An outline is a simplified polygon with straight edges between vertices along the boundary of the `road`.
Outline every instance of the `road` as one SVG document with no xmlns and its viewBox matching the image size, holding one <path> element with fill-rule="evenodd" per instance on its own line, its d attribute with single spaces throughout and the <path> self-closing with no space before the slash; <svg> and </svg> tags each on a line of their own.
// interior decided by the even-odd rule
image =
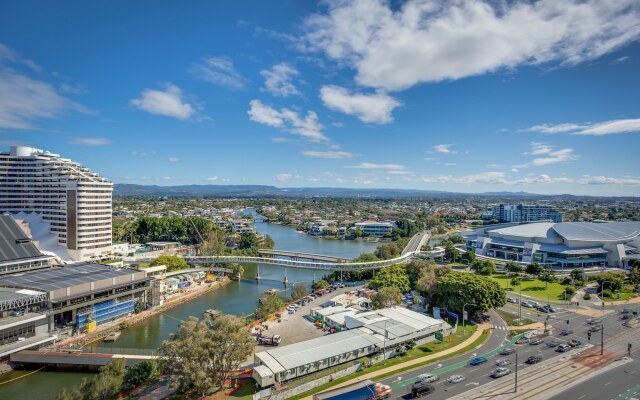
<svg viewBox="0 0 640 400">
<path fill-rule="evenodd" d="M 415 252 L 420 251 L 421 247 L 426 244 L 431 236 L 431 232 L 425 231 L 427 232 L 421 232 L 416 234 L 411 238 L 409 242 L 403 250 L 401 256 L 411 252 Z"/>
<path fill-rule="evenodd" d="M 603 400 L 607 399 L 620 400 L 630 399 L 634 397 L 640 397 L 640 361 L 634 360 L 633 362 L 618 367 L 596 376 L 577 386 L 550 398 L 550 400 L 563 400 L 570 398 L 577 400 Z"/>
<path fill-rule="evenodd" d="M 635 342 L 640 349 L 640 328 L 627 328 L 622 325 L 619 312 L 623 306 L 618 307 L 606 307 L 612 312 L 599 317 L 604 325 L 605 355 L 599 356 L 601 332 L 593 332 L 589 342 L 587 333 L 589 326 L 586 321 L 591 317 L 560 307 L 557 313 L 550 314 L 549 323 L 555 327 L 545 341 L 565 342 L 574 338 L 582 340 L 587 346 L 590 342 L 594 346 L 589 357 L 575 361 L 568 361 L 565 353 L 559 353 L 544 343 L 537 345 L 510 345 L 518 349 L 518 377 L 526 383 L 528 375 L 539 374 L 546 375 L 545 369 L 537 367 L 528 374 L 529 365 L 523 362 L 531 355 L 539 355 L 547 365 L 563 367 L 564 363 L 581 363 L 585 374 L 608 364 L 625 352 L 627 342 Z M 381 382 L 392 387 L 392 398 L 410 398 L 410 386 L 417 376 L 423 373 L 429 373 L 440 376 L 440 380 L 434 383 L 436 391 L 428 396 L 429 399 L 447 399 L 453 396 L 464 394 L 463 397 L 474 398 L 473 393 L 483 386 L 495 381 L 488 376 L 495 367 L 495 360 L 499 358 L 509 359 L 512 363 L 506 367 L 514 371 L 516 363 L 514 354 L 507 356 L 497 355 L 499 347 L 509 345 L 503 323 L 495 313 L 491 313 L 495 328 L 490 338 L 482 347 L 470 354 L 460 356 L 444 361 L 436 366 L 432 365 L 385 379 Z M 619 378 L 615 373 L 606 372 L 591 379 L 598 379 L 603 375 L 605 380 L 600 386 L 604 386 L 608 382 L 613 382 L 618 391 L 617 395 L 633 389 L 640 381 L 635 381 L 627 376 Z M 482 365 L 473 367 L 468 365 L 468 361 L 476 355 L 486 355 L 490 361 Z M 497 380 L 502 389 L 514 387 L 514 373 Z M 547 316 L 523 308 L 523 315 L 535 320 L 544 321 Z M 466 380 L 458 384 L 448 384 L 445 379 L 454 374 L 464 375 Z M 576 398 L 572 389 L 554 400 Z M 562 379 L 562 368 L 558 378 L 549 378 L 548 389 L 554 389 L 553 379 Z M 517 314 L 517 307 L 509 304 L 503 308 L 512 313 Z M 572 330 L 571 334 L 565 336 L 559 335 L 563 329 Z M 592 384 L 580 384 L 577 389 L 582 389 Z M 599 397 L 589 397 L 598 400 L 615 397 Z M 633 368 L 629 371 L 640 371 Z"/>
</svg>

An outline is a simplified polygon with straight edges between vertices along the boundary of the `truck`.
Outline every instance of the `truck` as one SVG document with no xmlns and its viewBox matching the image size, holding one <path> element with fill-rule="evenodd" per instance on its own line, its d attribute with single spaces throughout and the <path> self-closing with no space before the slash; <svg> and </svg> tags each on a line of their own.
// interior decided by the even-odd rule
<svg viewBox="0 0 640 400">
<path fill-rule="evenodd" d="M 414 399 L 431 393 L 435 391 L 435 387 L 425 380 L 418 380 L 412 384 L 411 389 L 411 393 Z"/>
<path fill-rule="evenodd" d="M 389 386 L 380 384 L 367 379 L 350 385 L 316 394 L 313 397 L 314 400 L 376 400 L 385 399 L 389 397 L 391 393 L 391 389 Z"/>
<path fill-rule="evenodd" d="M 263 345 L 278 346 L 281 342 L 281 336 L 276 334 L 276 335 L 270 336 L 266 336 L 258 335 L 256 341 L 257 339 L 258 344 Z"/>
</svg>

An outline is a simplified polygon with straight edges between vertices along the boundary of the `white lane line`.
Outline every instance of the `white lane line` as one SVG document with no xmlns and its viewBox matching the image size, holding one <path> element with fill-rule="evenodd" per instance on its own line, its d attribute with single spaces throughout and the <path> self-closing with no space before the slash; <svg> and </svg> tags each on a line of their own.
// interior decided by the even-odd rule
<svg viewBox="0 0 640 400">
<path fill-rule="evenodd" d="M 606 386 L 612 383 L 610 380 L 609 382 L 605 383 L 605 387 Z"/>
<path fill-rule="evenodd" d="M 579 397 L 578 396 L 578 400 L 582 399 L 582 398 L 586 397 L 586 393 L 585 395 L 583 395 Z"/>
</svg>

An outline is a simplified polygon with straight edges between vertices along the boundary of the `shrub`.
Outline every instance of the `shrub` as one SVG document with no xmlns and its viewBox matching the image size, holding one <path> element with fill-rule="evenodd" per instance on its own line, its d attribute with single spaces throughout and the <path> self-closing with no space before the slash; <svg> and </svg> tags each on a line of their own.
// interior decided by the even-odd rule
<svg viewBox="0 0 640 400">
<path fill-rule="evenodd" d="M 585 293 L 583 297 L 584 300 L 589 300 L 591 299 L 591 295 L 589 293 Z"/>
<path fill-rule="evenodd" d="M 571 282 L 571 278 L 565 277 L 566 278 L 562 279 L 561 284 L 566 285 L 570 285 L 572 281 Z"/>
<path fill-rule="evenodd" d="M 614 297 L 613 296 L 613 292 L 609 289 L 604 289 L 606 290 L 602 291 L 602 296 L 608 298 Z"/>
<path fill-rule="evenodd" d="M 574 287 L 569 286 L 565 287 L 565 292 L 568 295 L 574 295 L 576 291 Z"/>
</svg>

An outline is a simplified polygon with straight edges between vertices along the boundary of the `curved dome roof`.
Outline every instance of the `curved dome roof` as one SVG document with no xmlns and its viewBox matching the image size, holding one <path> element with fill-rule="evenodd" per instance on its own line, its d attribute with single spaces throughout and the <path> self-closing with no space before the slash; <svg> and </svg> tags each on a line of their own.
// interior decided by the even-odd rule
<svg viewBox="0 0 640 400">
<path fill-rule="evenodd" d="M 566 240 L 573 241 L 615 242 L 631 240 L 640 235 L 640 222 L 631 221 L 629 222 L 613 222 L 601 223 L 579 222 L 566 222 L 554 224 L 553 229 Z"/>
</svg>

